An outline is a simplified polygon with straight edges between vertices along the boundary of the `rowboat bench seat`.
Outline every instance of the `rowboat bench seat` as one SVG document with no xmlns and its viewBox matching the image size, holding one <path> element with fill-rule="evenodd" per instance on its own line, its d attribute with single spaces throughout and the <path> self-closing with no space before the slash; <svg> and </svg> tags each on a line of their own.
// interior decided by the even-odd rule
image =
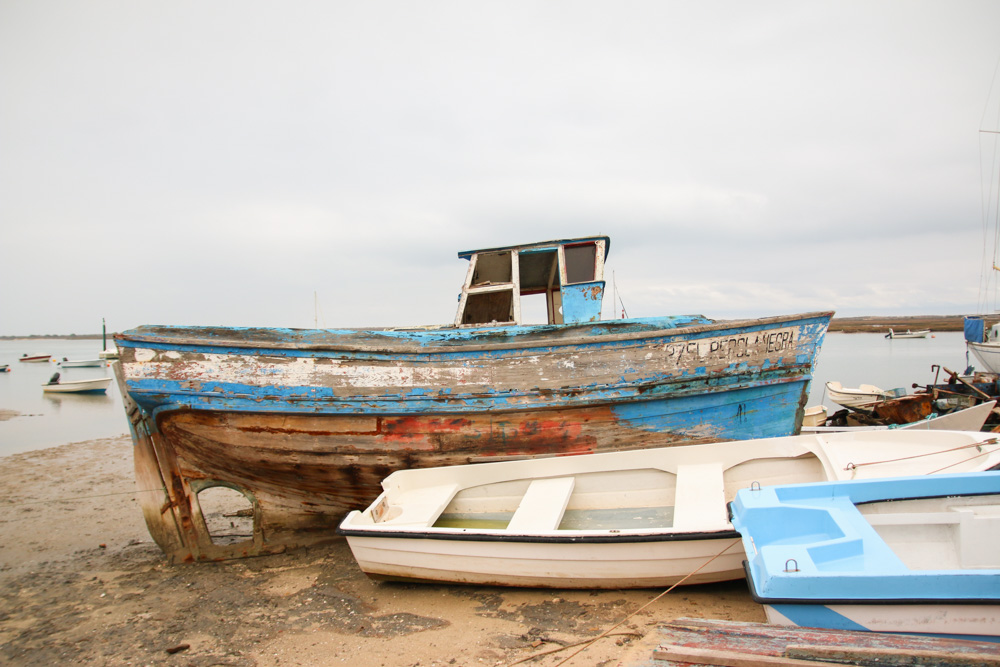
<svg viewBox="0 0 1000 667">
<path fill-rule="evenodd" d="M 717 530 L 725 530 L 730 528 L 726 506 L 724 471 L 721 463 L 704 463 L 702 464 L 683 464 L 678 466 L 677 471 L 673 526 L 675 530 L 698 532 Z"/>
<path fill-rule="evenodd" d="M 507 527 L 507 532 L 527 533 L 555 531 L 559 526 L 575 485 L 575 477 L 559 477 L 533 480 L 522 498 Z"/>
<path fill-rule="evenodd" d="M 452 483 L 416 489 L 405 494 L 405 500 L 402 504 L 402 512 L 398 517 L 394 518 L 393 523 L 399 525 L 432 525 L 446 508 L 459 489 L 459 484 Z"/>
</svg>

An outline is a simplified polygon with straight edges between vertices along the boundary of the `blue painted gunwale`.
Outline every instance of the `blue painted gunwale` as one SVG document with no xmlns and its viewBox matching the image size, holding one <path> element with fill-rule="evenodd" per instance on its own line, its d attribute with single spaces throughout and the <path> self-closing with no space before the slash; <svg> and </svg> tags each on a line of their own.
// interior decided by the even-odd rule
<svg viewBox="0 0 1000 667">
<path fill-rule="evenodd" d="M 819 622 L 820 606 L 842 604 L 1000 604 L 1000 569 L 909 571 L 858 511 L 856 505 L 882 501 L 955 496 L 1000 494 L 1000 471 L 792 485 L 740 490 L 731 506 L 732 524 L 741 535 L 748 558 L 745 567 L 754 599 L 788 614 L 808 613 L 814 622 Z M 784 572 L 788 559 L 795 559 L 799 572 Z M 804 606 L 813 607 L 814 611 L 803 611 Z"/>
<path fill-rule="evenodd" d="M 686 410 L 712 407 L 698 396 L 728 391 L 743 392 L 726 403 L 761 399 L 764 394 L 778 396 L 782 411 L 791 401 L 793 412 L 810 380 L 812 364 L 820 347 L 830 313 L 813 313 L 788 322 L 788 326 L 803 324 L 803 336 L 812 339 L 789 367 L 770 367 L 733 363 L 721 373 L 707 374 L 704 367 L 685 368 L 678 374 L 651 373 L 633 380 L 596 384 L 579 383 L 556 389 L 498 388 L 465 393 L 455 386 L 436 389 L 418 387 L 399 393 L 344 395 L 328 387 L 283 386 L 280 381 L 268 386 L 202 380 L 193 388 L 189 380 L 126 380 L 129 395 L 149 414 L 178 409 L 326 414 L 454 414 L 550 407 L 561 408 L 611 404 L 623 410 L 622 417 L 639 423 L 650 414 L 663 414 L 663 407 L 647 410 L 641 408 L 668 399 L 690 398 Z M 713 323 L 699 315 L 614 321 L 591 325 L 552 325 L 438 330 L 311 330 L 146 326 L 119 334 L 117 344 L 122 348 L 152 348 L 180 353 L 383 362 L 409 364 L 470 364 L 591 349 L 615 350 L 671 344 L 725 335 L 739 336 L 769 330 L 774 319 Z M 765 425 L 747 429 L 736 437 L 759 437 L 788 434 L 787 425 L 777 432 Z M 759 416 L 762 424 L 775 417 L 773 411 L 765 410 Z"/>
</svg>

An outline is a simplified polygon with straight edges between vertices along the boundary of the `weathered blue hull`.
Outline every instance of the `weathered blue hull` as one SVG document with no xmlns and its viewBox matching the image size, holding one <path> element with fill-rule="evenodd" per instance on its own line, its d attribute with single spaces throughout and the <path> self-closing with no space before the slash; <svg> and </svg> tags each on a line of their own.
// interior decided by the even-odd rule
<svg viewBox="0 0 1000 667">
<path fill-rule="evenodd" d="M 160 546 L 175 560 L 225 558 L 266 552 L 333 537 L 335 524 L 346 511 L 367 505 L 379 492 L 381 479 L 394 470 L 542 455 L 564 455 L 697 442 L 790 435 L 799 429 L 815 361 L 832 313 L 715 323 L 700 317 L 623 320 L 589 324 L 474 328 L 318 331 L 309 330 L 142 327 L 117 336 L 120 358 L 116 368 L 135 436 L 137 473 L 147 524 Z M 253 511 L 253 537 L 234 544 L 221 544 L 206 527 L 197 494 L 216 485 L 240 491 Z"/>
</svg>

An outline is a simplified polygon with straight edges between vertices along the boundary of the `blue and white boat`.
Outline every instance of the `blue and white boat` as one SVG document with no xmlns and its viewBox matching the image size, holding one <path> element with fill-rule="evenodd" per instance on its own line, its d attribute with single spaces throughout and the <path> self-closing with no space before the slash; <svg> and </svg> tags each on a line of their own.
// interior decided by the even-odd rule
<svg viewBox="0 0 1000 667">
<path fill-rule="evenodd" d="M 379 329 L 302 330 L 265 328 L 143 326 L 115 336 L 121 360 L 115 366 L 134 433 L 136 469 L 144 515 L 155 541 L 175 560 L 216 559 L 271 552 L 334 537 L 340 517 L 378 497 L 382 478 L 401 469 L 792 435 L 799 430 L 816 357 L 833 313 L 823 312 L 733 321 L 714 321 L 699 315 L 601 321 L 607 237 L 590 237 L 458 253 L 469 262 L 454 323 L 443 326 Z M 253 520 L 252 536 L 234 545 L 216 539 L 206 527 L 198 495 L 214 486 L 240 493 Z M 542 324 L 527 324 L 525 301 L 537 297 Z"/>
<path fill-rule="evenodd" d="M 970 639 L 1000 641 L 1000 471 L 994 471 L 766 487 L 740 490 L 731 506 L 732 524 L 741 535 L 747 557 L 745 568 L 752 594 L 764 607 L 771 624 L 848 630 L 957 636 Z"/>
</svg>

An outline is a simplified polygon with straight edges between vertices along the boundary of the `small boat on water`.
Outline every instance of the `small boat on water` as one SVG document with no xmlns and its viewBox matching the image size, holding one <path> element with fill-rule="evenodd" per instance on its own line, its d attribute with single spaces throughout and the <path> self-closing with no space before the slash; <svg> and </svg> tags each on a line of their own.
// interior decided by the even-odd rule
<svg viewBox="0 0 1000 667">
<path fill-rule="evenodd" d="M 52 355 L 33 355 L 23 354 L 19 359 L 20 362 L 33 363 L 41 363 L 50 361 Z"/>
<path fill-rule="evenodd" d="M 60 380 L 60 374 L 56 373 L 49 383 L 42 385 L 43 392 L 50 393 L 105 393 L 110 383 L 112 378 L 108 377 L 82 380 L 68 381 L 64 382 Z"/>
<path fill-rule="evenodd" d="M 908 330 L 904 333 L 900 332 L 895 332 L 890 328 L 888 333 L 884 337 L 891 339 L 920 339 L 925 338 L 930 334 L 930 330 L 924 330 L 912 331 Z"/>
<path fill-rule="evenodd" d="M 827 381 L 826 386 L 827 394 L 831 401 L 848 408 L 864 410 L 869 410 L 878 403 L 890 399 L 894 394 L 873 385 L 863 384 L 856 388 L 843 387 L 839 381 Z"/>
<path fill-rule="evenodd" d="M 1000 471 L 825 483 L 740 490 L 732 506 L 733 525 L 741 534 L 747 557 L 745 568 L 754 599 L 764 605 L 769 623 L 804 627 L 943 635 L 1000 641 Z"/>
<path fill-rule="evenodd" d="M 800 436 L 565 457 L 399 471 L 383 480 L 383 493 L 367 510 L 350 512 L 339 525 L 361 569 L 373 578 L 517 586 L 575 588 L 616 588 L 665 586 L 680 582 L 695 584 L 742 578 L 743 553 L 726 510 L 738 489 L 793 482 L 857 479 L 891 475 L 983 470 L 1000 464 L 1000 444 L 994 434 L 938 431 L 874 431 Z"/>
<path fill-rule="evenodd" d="M 68 360 L 65 356 L 59 364 L 62 368 L 79 367 L 101 367 L 105 366 L 107 362 L 101 359 Z"/>
<path fill-rule="evenodd" d="M 138 496 L 150 533 L 172 561 L 210 560 L 270 553 L 336 538 L 335 525 L 349 510 L 366 506 L 379 495 L 381 480 L 395 470 L 553 455 L 581 454 L 693 443 L 792 435 L 798 430 L 815 360 L 833 313 L 823 312 L 719 322 L 699 315 L 601 320 L 608 237 L 598 236 L 461 252 L 458 257 L 469 262 L 452 324 L 384 329 L 312 329 L 144 326 L 115 335 L 120 361 L 114 366 L 133 431 Z M 198 495 L 212 486 L 236 490 L 245 497 L 253 520 L 252 538 L 233 545 L 215 539 L 201 517 Z M 538 297 L 545 321 L 534 325 L 525 318 L 530 297 Z"/>
<path fill-rule="evenodd" d="M 3 373 L 10 372 L 10 370 L 9 365 L 5 364 L 1 365 L 0 366 L 0 372 L 5 372 Z"/>
</svg>

